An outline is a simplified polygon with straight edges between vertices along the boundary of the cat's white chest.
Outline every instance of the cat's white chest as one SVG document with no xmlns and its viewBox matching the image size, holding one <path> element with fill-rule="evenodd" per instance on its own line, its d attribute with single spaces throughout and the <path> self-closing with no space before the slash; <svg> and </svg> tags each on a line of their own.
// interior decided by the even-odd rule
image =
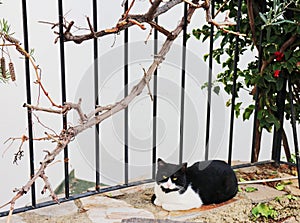
<svg viewBox="0 0 300 223">
<path fill-rule="evenodd" d="M 156 184 L 155 185 L 155 189 L 154 187 L 156 197 L 155 202 L 154 200 L 155 205 L 160 206 L 164 209 L 169 211 L 180 210 L 188 210 L 194 208 L 199 208 L 203 203 L 201 199 L 197 193 L 196 194 L 190 185 L 185 192 L 181 194 L 177 191 L 166 193 L 161 189 L 160 185 Z"/>
</svg>

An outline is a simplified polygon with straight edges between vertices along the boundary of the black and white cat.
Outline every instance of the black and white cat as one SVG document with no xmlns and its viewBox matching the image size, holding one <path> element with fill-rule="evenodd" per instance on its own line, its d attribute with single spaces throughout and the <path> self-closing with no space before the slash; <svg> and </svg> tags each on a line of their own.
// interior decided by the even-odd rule
<svg viewBox="0 0 300 223">
<path fill-rule="evenodd" d="M 163 208 L 164 209 L 169 211 L 178 210 L 186 210 L 199 207 L 203 204 L 214 204 L 226 201 L 234 197 L 238 190 L 238 185 L 236 176 L 230 165 L 229 165 L 223 161 L 217 160 L 203 161 L 194 163 L 191 167 L 187 167 L 187 162 L 179 165 L 164 162 L 162 159 L 158 159 L 157 164 L 158 167 L 156 177 L 156 182 L 154 190 L 155 193 L 152 198 L 152 203 Z"/>
</svg>

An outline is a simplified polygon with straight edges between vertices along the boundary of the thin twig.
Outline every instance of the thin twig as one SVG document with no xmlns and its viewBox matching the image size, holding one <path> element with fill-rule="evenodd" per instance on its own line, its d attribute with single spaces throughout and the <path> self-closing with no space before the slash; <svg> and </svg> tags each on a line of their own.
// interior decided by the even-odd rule
<svg viewBox="0 0 300 223">
<path fill-rule="evenodd" d="M 193 7 L 197 8 L 201 8 L 202 6 L 203 5 L 196 4 L 191 1 L 187 0 L 182 0 Z"/>
<path fill-rule="evenodd" d="M 88 16 L 86 17 L 88 24 L 89 28 L 91 32 L 95 37 L 96 38 L 93 26 L 92 25 Z"/>
<path fill-rule="evenodd" d="M 222 5 L 217 11 L 215 14 L 215 15 L 212 16 L 213 19 L 216 18 L 216 17 L 222 10 L 230 0 L 226 0 Z"/>
<path fill-rule="evenodd" d="M 62 144 L 61 143 L 58 139 L 57 140 L 58 136 L 54 136 L 50 134 L 49 135 L 46 131 L 45 134 L 46 136 L 47 134 L 47 139 L 51 139 L 52 140 L 58 144 Z"/>
<path fill-rule="evenodd" d="M 146 28 L 143 24 L 133 19 L 128 19 L 128 23 L 129 22 L 138 26 L 143 30 L 147 29 Z"/>
<path fill-rule="evenodd" d="M 122 17 L 124 18 L 122 19 L 127 19 L 129 12 L 133 6 L 135 2 L 135 0 L 132 0 L 132 1 L 129 7 L 125 13 Z M 124 2 L 124 4 L 125 4 L 125 3 Z"/>
<path fill-rule="evenodd" d="M 62 109 L 56 110 L 58 109 L 45 108 L 33 105 L 30 105 L 25 103 L 24 102 L 23 107 L 29 108 L 36 111 L 41 111 L 51 113 L 61 114 L 65 114 L 68 111 L 69 107 L 65 106 L 63 106 L 65 107 L 61 106 Z"/>
<path fill-rule="evenodd" d="M 147 37 L 144 42 L 146 45 L 148 42 L 148 41 L 152 35 L 153 29 L 153 28 L 152 26 Z"/>
<path fill-rule="evenodd" d="M 55 130 L 47 126 L 41 122 L 39 117 L 33 112 L 32 113 L 37 120 L 40 125 L 46 129 L 47 129 L 54 133 L 54 135 L 56 135 L 58 134 L 54 131 Z"/>
</svg>

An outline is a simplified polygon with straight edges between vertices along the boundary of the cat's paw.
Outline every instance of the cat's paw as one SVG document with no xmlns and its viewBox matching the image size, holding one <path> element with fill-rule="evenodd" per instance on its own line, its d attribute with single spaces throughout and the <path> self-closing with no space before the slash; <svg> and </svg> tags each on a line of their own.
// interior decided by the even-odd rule
<svg viewBox="0 0 300 223">
<path fill-rule="evenodd" d="M 157 206 L 162 206 L 162 202 L 158 199 L 157 198 L 154 200 L 154 204 Z"/>
<path fill-rule="evenodd" d="M 153 194 L 153 196 L 151 198 L 151 203 L 157 206 L 162 206 L 162 204 L 158 198 L 157 198 L 155 194 Z"/>
<path fill-rule="evenodd" d="M 154 203 L 156 199 L 156 195 L 154 193 L 151 198 L 151 203 L 154 204 L 156 203 Z"/>
</svg>

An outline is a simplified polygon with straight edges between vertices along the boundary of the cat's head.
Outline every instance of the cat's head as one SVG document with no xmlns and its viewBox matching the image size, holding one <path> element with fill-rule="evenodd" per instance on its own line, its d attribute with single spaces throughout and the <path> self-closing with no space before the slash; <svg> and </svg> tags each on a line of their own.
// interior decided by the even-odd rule
<svg viewBox="0 0 300 223">
<path fill-rule="evenodd" d="M 157 171 L 156 180 L 157 184 L 161 186 L 161 188 L 166 190 L 166 192 L 177 191 L 183 189 L 186 185 L 186 175 L 187 163 L 184 163 L 179 165 L 168 163 L 159 158 L 157 162 Z"/>
</svg>

